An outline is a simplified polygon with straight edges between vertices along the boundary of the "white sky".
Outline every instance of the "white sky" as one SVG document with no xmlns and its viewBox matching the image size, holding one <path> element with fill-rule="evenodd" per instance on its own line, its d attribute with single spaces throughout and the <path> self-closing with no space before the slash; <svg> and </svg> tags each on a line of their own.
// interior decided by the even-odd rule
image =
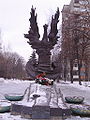
<svg viewBox="0 0 90 120">
<path fill-rule="evenodd" d="M 0 26 L 2 33 L 2 41 L 5 46 L 7 46 L 4 48 L 7 48 L 13 51 L 13 52 L 17 52 L 20 55 L 24 57 L 26 61 L 28 60 L 30 55 L 31 55 L 32 50 L 27 42 L 28 40 L 29 39 L 25 39 L 23 34 L 28 32 L 30 24 L 29 21 L 31 8 L 32 4 L 35 8 L 36 6 L 36 12 L 38 16 L 37 17 L 39 29 L 40 34 L 42 34 L 43 27 L 42 27 L 45 23 L 49 23 L 49 21 L 51 17 L 51 15 L 53 15 L 57 9 L 57 7 L 59 7 L 61 11 L 64 4 L 69 4 L 70 2 L 70 0 L 0 0 Z"/>
</svg>

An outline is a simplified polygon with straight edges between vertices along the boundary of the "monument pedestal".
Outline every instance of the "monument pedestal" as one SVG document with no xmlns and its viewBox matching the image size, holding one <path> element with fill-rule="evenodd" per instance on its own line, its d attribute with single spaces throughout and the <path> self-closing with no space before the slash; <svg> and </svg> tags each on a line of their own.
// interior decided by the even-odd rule
<svg viewBox="0 0 90 120">
<path fill-rule="evenodd" d="M 31 92 L 30 96 L 29 95 L 30 99 L 29 100 L 27 103 L 27 99 L 19 103 L 20 102 L 13 104 L 12 105 L 11 110 L 11 114 L 14 115 L 20 115 L 24 118 L 31 119 L 44 119 L 51 120 L 55 118 L 57 120 L 56 118 L 60 119 L 62 117 L 66 117 L 71 115 L 71 111 L 70 110 L 65 104 L 62 100 L 62 96 L 60 92 L 59 91 L 58 86 L 47 86 L 38 84 L 34 84 L 34 82 L 31 86 L 30 91 Z M 41 91 L 40 97 L 38 97 L 35 99 L 33 99 L 30 97 L 32 93 L 38 94 L 40 93 Z M 28 93 L 26 93 L 26 96 L 28 96 Z M 25 104 L 26 101 L 26 106 Z"/>
</svg>

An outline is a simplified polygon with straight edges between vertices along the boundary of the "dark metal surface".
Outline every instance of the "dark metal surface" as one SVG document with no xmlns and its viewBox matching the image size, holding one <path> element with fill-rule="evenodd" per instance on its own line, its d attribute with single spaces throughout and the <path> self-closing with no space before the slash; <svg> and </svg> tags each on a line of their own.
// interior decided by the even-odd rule
<svg viewBox="0 0 90 120">
<path fill-rule="evenodd" d="M 30 14 L 31 15 L 29 20 L 30 22 L 30 30 L 29 28 L 28 34 L 24 34 L 24 37 L 28 39 L 28 42 L 31 47 L 35 50 L 38 55 L 38 59 L 37 61 L 39 62 L 36 62 L 34 57 L 32 56 L 29 60 L 26 65 L 26 69 L 27 73 L 30 77 L 31 78 L 35 78 L 37 74 L 39 74 L 43 72 L 46 72 L 47 75 L 45 76 L 51 79 L 51 78 L 55 78 L 54 79 L 58 77 L 58 74 L 56 73 L 59 73 L 57 68 L 57 66 L 54 65 L 54 62 L 52 66 L 51 61 L 51 51 L 56 43 L 57 43 L 58 39 L 57 33 L 58 33 L 57 25 L 59 21 L 59 7 L 56 12 L 52 17 L 49 33 L 47 32 L 48 30 L 48 26 L 47 24 L 43 25 L 44 32 L 43 35 L 42 40 L 38 39 L 40 38 L 39 30 L 37 22 L 37 14 L 35 12 L 36 9 L 32 8 L 34 7 L 32 6 Z M 60 67 L 58 67 L 59 68 L 60 70 Z"/>
</svg>

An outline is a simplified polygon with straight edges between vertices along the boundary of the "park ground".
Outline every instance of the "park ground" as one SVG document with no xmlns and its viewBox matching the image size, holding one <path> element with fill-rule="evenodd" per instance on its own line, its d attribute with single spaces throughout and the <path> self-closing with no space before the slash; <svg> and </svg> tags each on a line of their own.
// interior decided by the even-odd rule
<svg viewBox="0 0 90 120">
<path fill-rule="evenodd" d="M 90 106 L 90 83 L 88 82 L 82 82 L 82 86 L 81 84 L 80 86 L 78 82 L 75 82 L 72 84 L 69 82 L 60 81 L 59 83 L 56 83 L 60 88 L 63 95 L 63 98 L 65 98 L 65 96 L 83 96 L 85 98 L 84 102 L 85 104 L 89 104 Z M 0 100 L 2 99 L 6 99 L 4 98 L 4 94 L 9 93 L 18 93 L 23 94 L 25 90 L 30 84 L 33 81 L 29 81 L 25 80 L 26 81 L 18 80 L 6 80 L 8 79 L 4 80 L 3 78 L 0 78 Z M 21 116 L 16 116 L 12 115 L 9 113 L 3 113 L 5 114 L 0 114 L 0 120 L 29 120 L 27 119 L 21 118 Z M 67 120 L 90 120 L 90 118 L 88 117 L 72 116 L 71 117 L 66 119 Z M 66 105 L 69 107 L 69 104 Z"/>
</svg>

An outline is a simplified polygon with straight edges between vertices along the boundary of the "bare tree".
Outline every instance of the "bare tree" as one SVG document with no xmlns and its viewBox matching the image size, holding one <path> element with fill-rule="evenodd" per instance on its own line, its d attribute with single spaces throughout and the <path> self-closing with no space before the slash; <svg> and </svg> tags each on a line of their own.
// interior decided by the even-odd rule
<svg viewBox="0 0 90 120">
<path fill-rule="evenodd" d="M 63 21 L 65 25 L 62 30 L 63 34 L 62 48 L 63 58 L 66 62 L 66 59 L 69 59 L 70 64 L 71 76 L 71 82 L 73 82 L 72 77 L 72 72 L 73 62 L 76 58 L 77 60 L 78 66 L 79 82 L 80 86 L 81 84 L 80 70 L 82 66 L 83 61 L 84 63 L 88 63 L 86 61 L 90 59 L 87 59 L 90 57 L 89 52 L 90 44 L 89 39 L 90 41 L 90 11 L 89 13 L 88 8 L 90 8 L 90 3 L 86 0 L 87 4 L 83 4 L 84 10 L 84 12 L 79 12 L 78 14 L 73 12 L 72 14 L 70 11 L 69 11 L 67 15 L 67 19 Z M 85 59 L 87 55 L 88 58 L 86 59 Z"/>
<path fill-rule="evenodd" d="M 16 53 L 4 52 L 6 53 L 1 54 L 0 59 L 0 77 L 8 78 L 9 79 L 13 78 L 14 80 L 14 78 L 21 79 L 27 76 L 26 75 L 24 60 L 21 58 L 23 57 L 21 57 Z"/>
</svg>

